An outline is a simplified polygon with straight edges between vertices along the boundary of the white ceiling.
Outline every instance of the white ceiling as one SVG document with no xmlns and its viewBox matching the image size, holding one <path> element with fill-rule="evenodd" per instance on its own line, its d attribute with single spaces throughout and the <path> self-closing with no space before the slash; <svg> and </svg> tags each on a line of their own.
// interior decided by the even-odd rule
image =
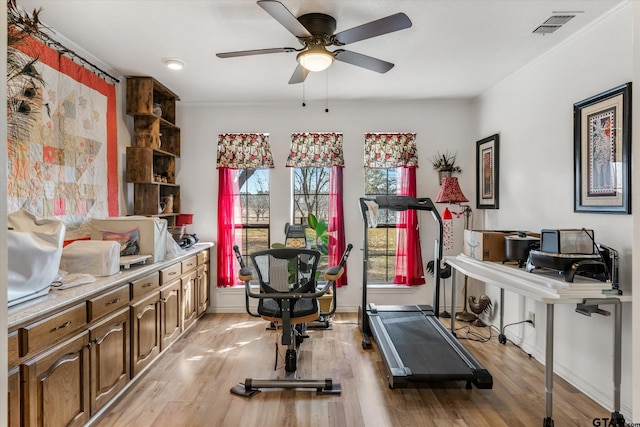
<svg viewBox="0 0 640 427">
<path fill-rule="evenodd" d="M 337 61 L 325 72 L 311 73 L 304 84 L 306 100 L 325 99 L 327 92 L 331 100 L 469 98 L 478 96 L 504 78 L 582 30 L 621 4 L 624 0 L 345 0 L 328 1 L 307 0 L 280 0 L 296 16 L 312 12 L 328 13 L 337 19 L 336 33 L 398 12 L 406 13 L 414 24 L 411 28 L 351 44 L 343 48 L 395 63 L 395 67 L 384 75 Z M 289 85 L 288 81 L 296 65 L 295 52 L 222 59 L 215 56 L 218 52 L 281 47 L 300 47 L 295 37 L 252 0 L 18 0 L 18 4 L 26 10 L 43 8 L 40 17 L 60 41 L 71 41 L 123 75 L 151 75 L 178 94 L 183 102 L 230 102 L 301 101 L 304 85 Z M 544 36 L 531 33 L 554 12 L 583 11 L 553 34 Z M 187 63 L 182 71 L 169 71 L 160 60 L 165 57 L 179 57 Z"/>
</svg>

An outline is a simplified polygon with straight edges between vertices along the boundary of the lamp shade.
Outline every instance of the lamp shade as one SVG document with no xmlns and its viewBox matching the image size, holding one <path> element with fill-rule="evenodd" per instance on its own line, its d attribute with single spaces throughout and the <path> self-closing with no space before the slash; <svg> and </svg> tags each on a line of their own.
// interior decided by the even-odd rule
<svg viewBox="0 0 640 427">
<path fill-rule="evenodd" d="M 334 60 L 334 56 L 331 52 L 327 51 L 325 47 L 321 45 L 313 45 L 308 47 L 308 49 L 302 52 L 297 55 L 297 60 L 300 65 L 310 71 L 315 71 L 315 72 L 324 70 L 332 64 Z"/>
<path fill-rule="evenodd" d="M 193 224 L 193 214 L 179 214 L 177 217 L 176 221 L 176 225 L 179 226 L 188 225 Z"/>
<path fill-rule="evenodd" d="M 440 191 L 435 201 L 437 203 L 459 203 L 468 202 L 468 199 L 464 195 L 461 190 L 459 186 L 458 179 L 455 177 L 443 177 L 442 183 Z"/>
</svg>

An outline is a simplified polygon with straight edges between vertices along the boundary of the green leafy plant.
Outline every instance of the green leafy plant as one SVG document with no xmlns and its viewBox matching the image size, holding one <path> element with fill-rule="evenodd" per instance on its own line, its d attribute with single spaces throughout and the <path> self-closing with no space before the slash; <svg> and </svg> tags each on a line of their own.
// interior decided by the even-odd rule
<svg viewBox="0 0 640 427">
<path fill-rule="evenodd" d="M 307 237 L 311 244 L 311 248 L 319 251 L 324 255 L 328 255 L 328 226 L 326 222 L 322 220 L 318 220 L 313 213 L 309 213 L 307 219 L 310 228 L 314 230 L 315 236 L 312 238 Z"/>
<path fill-rule="evenodd" d="M 307 217 L 307 222 L 309 226 L 314 232 L 314 236 L 306 236 L 309 247 L 318 251 L 324 256 L 328 255 L 328 226 L 326 222 L 322 220 L 318 220 L 316 216 L 311 212 Z M 298 262 L 294 259 L 289 261 L 288 269 L 289 275 L 289 283 L 295 283 L 299 272 L 307 271 L 309 267 L 303 263 Z M 271 248 L 285 248 L 285 243 L 272 243 Z M 285 226 L 285 236 L 287 233 L 290 225 L 288 222 Z M 316 270 L 316 280 L 318 279 L 321 273 Z M 302 278 L 302 284 L 306 283 L 307 279 Z"/>
</svg>

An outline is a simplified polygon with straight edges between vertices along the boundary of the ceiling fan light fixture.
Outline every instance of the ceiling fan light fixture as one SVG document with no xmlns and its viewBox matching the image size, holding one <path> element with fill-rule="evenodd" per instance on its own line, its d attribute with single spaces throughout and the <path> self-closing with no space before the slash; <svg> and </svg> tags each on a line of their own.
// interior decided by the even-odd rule
<svg viewBox="0 0 640 427">
<path fill-rule="evenodd" d="M 328 68 L 334 62 L 334 55 L 321 45 L 310 45 L 308 49 L 298 54 L 296 58 L 299 64 L 306 69 L 313 72 L 322 71 Z"/>
<path fill-rule="evenodd" d="M 174 70 L 180 70 L 184 67 L 185 63 L 185 62 L 177 58 L 163 58 L 162 61 L 169 69 Z"/>
</svg>

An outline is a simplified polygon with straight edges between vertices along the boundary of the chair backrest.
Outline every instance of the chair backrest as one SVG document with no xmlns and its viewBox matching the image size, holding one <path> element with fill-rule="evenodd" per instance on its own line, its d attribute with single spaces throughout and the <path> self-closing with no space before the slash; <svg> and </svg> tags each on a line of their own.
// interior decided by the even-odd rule
<svg viewBox="0 0 640 427">
<path fill-rule="evenodd" d="M 265 293 L 288 292 L 315 292 L 318 261 L 321 255 L 319 251 L 307 249 L 293 248 L 281 248 L 277 249 L 269 249 L 252 253 L 250 256 L 259 280 L 261 292 Z"/>
</svg>

